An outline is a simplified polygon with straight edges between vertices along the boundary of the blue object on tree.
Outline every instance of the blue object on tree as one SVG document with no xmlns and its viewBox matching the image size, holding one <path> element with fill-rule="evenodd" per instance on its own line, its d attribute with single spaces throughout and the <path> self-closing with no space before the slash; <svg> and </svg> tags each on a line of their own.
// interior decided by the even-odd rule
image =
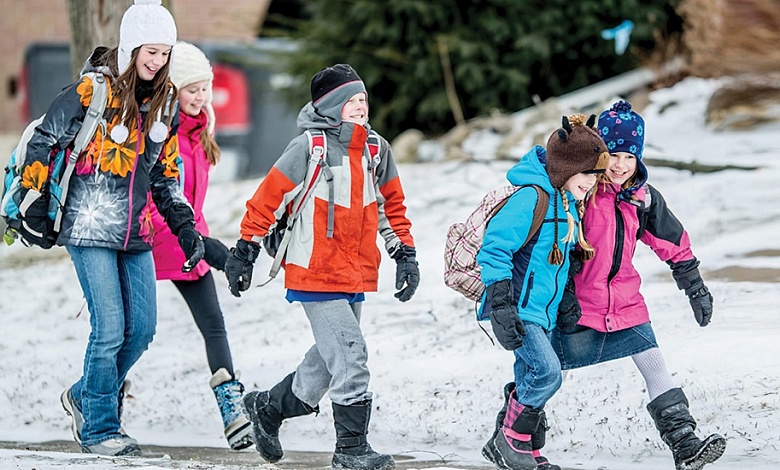
<svg viewBox="0 0 780 470">
<path fill-rule="evenodd" d="M 624 20 L 622 23 L 615 27 L 610 29 L 601 30 L 601 37 L 606 40 L 615 40 L 615 50 L 616 54 L 621 55 L 624 53 L 627 48 L 630 41 L 630 36 L 635 24 L 629 20 Z"/>
</svg>

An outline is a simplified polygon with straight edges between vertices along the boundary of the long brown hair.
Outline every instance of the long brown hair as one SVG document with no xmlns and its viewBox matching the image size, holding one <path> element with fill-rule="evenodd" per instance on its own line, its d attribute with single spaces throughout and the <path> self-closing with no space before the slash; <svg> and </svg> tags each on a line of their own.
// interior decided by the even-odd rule
<svg viewBox="0 0 780 470">
<path fill-rule="evenodd" d="M 137 120 L 139 113 L 139 106 L 135 96 L 135 92 L 139 79 L 135 64 L 139 51 L 139 47 L 132 51 L 130 64 L 125 71 L 119 74 L 117 60 L 117 47 L 108 50 L 104 55 L 102 62 L 109 67 L 111 74 L 116 78 L 112 81 L 118 91 L 114 93 L 120 104 L 121 123 L 131 130 L 137 126 Z M 170 127 L 173 117 L 173 112 L 175 108 L 175 99 L 168 100 L 169 95 L 175 98 L 177 94 L 176 88 L 169 78 L 169 71 L 170 59 L 166 64 L 158 70 L 153 80 L 153 90 L 150 101 L 149 118 L 144 120 L 142 128 L 142 133 L 148 133 L 156 120 L 156 116 L 167 103 L 169 108 L 163 112 L 168 116 L 166 124 Z"/>
<path fill-rule="evenodd" d="M 209 131 L 208 126 L 206 126 L 203 130 L 200 135 L 200 140 L 207 158 L 208 162 L 212 165 L 216 165 L 220 158 L 221 152 L 218 145 L 216 141 Z"/>
</svg>

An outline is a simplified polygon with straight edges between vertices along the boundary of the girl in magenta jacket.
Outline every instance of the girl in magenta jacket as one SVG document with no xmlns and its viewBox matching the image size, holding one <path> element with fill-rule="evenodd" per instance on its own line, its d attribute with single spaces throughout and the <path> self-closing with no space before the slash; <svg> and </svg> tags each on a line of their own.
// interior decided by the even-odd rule
<svg viewBox="0 0 780 470">
<path fill-rule="evenodd" d="M 208 185 L 210 168 L 219 159 L 219 150 L 213 137 L 214 117 L 210 101 L 213 72 L 206 56 L 194 45 L 179 41 L 173 48 L 171 78 L 177 88 L 180 108 L 179 149 L 183 168 L 181 184 L 183 192 L 194 211 L 196 230 L 203 235 L 206 252 L 204 259 L 191 272 L 183 273 L 181 269 L 184 255 L 162 217 L 156 210 L 151 211 L 154 230 L 153 256 L 158 280 L 172 280 L 186 301 L 205 342 L 207 357 L 212 376 L 210 380 L 223 420 L 225 435 L 231 448 L 242 449 L 252 445 L 250 422 L 241 414 L 240 403 L 244 389 L 234 371 L 222 313 L 219 306 L 211 266 L 222 271 L 228 255 L 228 249 L 219 241 L 208 237 L 209 231 L 202 211 Z"/>
<path fill-rule="evenodd" d="M 688 235 L 659 192 L 647 183 L 648 172 L 642 161 L 645 128 L 643 118 L 631 109 L 630 102 L 619 101 L 600 115 L 597 128 L 611 154 L 610 163 L 604 178 L 588 201 L 583 221 L 583 231 L 595 250 L 595 257 L 587 263 L 571 263 L 570 280 L 559 308 L 558 326 L 553 333 L 552 342 L 564 371 L 630 356 L 643 376 L 651 402 L 646 406 L 664 442 L 671 448 L 677 470 L 697 469 L 718 459 L 725 450 L 725 438 L 715 433 L 702 441 L 694 433 L 697 424 L 688 412 L 688 401 L 681 388 L 675 386 L 656 341 L 645 302 L 639 290 L 641 279 L 632 261 L 638 240 L 647 245 L 670 266 L 678 288 L 684 290 L 689 299 L 696 320 L 702 328 L 709 323 L 712 315 L 712 298 L 699 273 L 697 260 L 692 252 Z"/>
</svg>

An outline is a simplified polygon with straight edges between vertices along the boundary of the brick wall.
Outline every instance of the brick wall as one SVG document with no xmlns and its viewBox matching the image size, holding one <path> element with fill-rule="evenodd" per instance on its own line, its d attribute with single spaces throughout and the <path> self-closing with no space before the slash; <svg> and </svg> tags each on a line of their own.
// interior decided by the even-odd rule
<svg viewBox="0 0 780 470">
<path fill-rule="evenodd" d="M 0 42 L 0 78 L 2 85 L 0 92 L 0 132 L 19 132 L 25 125 L 19 117 L 17 97 L 10 96 L 9 83 L 21 72 L 24 50 L 29 43 L 43 41 L 61 42 L 69 40 L 69 29 L 66 0 L 0 0 L 0 29 L 3 33 Z M 221 40 L 247 40 L 255 37 L 270 0 L 232 0 L 228 2 L 220 2 L 212 0 L 172 0 L 173 9 L 180 38 L 186 40 L 216 39 Z"/>
</svg>

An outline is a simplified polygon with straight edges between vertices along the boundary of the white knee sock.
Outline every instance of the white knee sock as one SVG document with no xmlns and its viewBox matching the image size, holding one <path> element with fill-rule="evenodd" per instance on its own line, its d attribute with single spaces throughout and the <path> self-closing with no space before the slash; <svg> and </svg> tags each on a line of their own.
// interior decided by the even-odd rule
<svg viewBox="0 0 780 470">
<path fill-rule="evenodd" d="M 651 401 L 663 393 L 676 387 L 670 374 L 667 369 L 661 352 L 659 348 L 653 348 L 634 355 L 630 356 L 644 378 L 649 396 Z"/>
</svg>

